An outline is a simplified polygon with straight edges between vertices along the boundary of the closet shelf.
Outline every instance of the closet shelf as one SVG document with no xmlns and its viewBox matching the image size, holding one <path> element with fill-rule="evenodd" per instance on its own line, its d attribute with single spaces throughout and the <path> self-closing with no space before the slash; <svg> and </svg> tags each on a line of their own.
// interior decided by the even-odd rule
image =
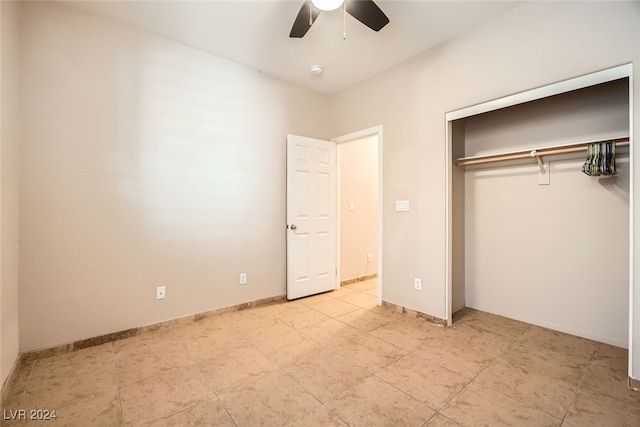
<svg viewBox="0 0 640 427">
<path fill-rule="evenodd" d="M 574 144 L 523 151 L 518 151 L 487 155 L 459 158 L 454 160 L 454 165 L 459 166 L 465 166 L 504 161 L 531 158 L 537 158 L 540 164 L 540 157 L 544 156 L 562 154 L 585 151 L 589 145 L 602 142 L 615 142 L 617 147 L 629 146 L 629 137 L 623 138 L 611 139 Z"/>
</svg>

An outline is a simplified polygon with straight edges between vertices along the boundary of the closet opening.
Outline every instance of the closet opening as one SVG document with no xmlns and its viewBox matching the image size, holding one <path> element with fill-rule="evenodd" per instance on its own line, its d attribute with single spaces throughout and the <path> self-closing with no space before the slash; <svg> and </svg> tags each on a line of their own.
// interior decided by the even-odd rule
<svg viewBox="0 0 640 427">
<path fill-rule="evenodd" d="M 448 216 L 448 323 L 455 324 L 457 311 L 467 307 L 629 349 L 630 236 L 632 204 L 630 186 L 631 161 L 630 156 L 630 66 L 624 66 L 447 114 L 448 116 L 449 187 Z M 606 163 L 606 149 L 615 150 L 615 164 L 602 164 L 601 175 L 587 162 L 590 144 L 601 150 Z"/>
</svg>

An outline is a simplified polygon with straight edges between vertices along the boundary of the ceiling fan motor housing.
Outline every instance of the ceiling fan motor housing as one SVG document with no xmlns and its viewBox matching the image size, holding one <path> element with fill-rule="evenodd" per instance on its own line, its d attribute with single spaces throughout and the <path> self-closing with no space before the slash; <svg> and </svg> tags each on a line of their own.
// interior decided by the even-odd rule
<svg viewBox="0 0 640 427">
<path fill-rule="evenodd" d="M 305 0 L 300 9 L 291 29 L 289 37 L 294 38 L 301 38 L 306 34 L 322 11 L 335 9 L 344 4 L 346 12 L 360 22 L 376 32 L 380 30 L 389 23 L 389 19 L 373 0 L 349 0 L 345 2 L 344 0 Z"/>
</svg>

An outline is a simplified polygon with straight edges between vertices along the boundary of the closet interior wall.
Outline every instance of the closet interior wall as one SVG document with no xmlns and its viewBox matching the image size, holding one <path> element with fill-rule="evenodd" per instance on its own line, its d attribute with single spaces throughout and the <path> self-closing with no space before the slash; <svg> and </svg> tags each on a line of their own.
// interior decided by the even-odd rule
<svg viewBox="0 0 640 427">
<path fill-rule="evenodd" d="M 538 185 L 539 166 L 534 159 L 452 168 L 452 307 L 454 312 L 466 306 L 622 347 L 628 347 L 629 239 L 629 163 L 628 148 L 618 148 L 616 160 L 619 173 L 614 177 L 588 177 L 580 171 L 587 152 L 544 157 L 550 177 L 549 185 Z M 625 137 L 629 136 L 629 80 L 625 78 L 454 121 L 452 125 L 452 153 L 454 159 Z"/>
</svg>

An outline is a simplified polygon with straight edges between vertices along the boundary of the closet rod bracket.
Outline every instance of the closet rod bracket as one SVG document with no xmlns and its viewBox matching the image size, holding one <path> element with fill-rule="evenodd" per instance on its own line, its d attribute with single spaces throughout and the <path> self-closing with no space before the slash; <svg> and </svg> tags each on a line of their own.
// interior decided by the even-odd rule
<svg viewBox="0 0 640 427">
<path fill-rule="evenodd" d="M 541 154 L 538 154 L 536 150 L 532 150 L 530 153 L 531 158 L 532 157 L 535 157 L 538 163 L 539 169 L 540 167 L 540 172 L 541 174 L 545 174 L 546 173 L 543 161 L 542 162 Z"/>
</svg>

